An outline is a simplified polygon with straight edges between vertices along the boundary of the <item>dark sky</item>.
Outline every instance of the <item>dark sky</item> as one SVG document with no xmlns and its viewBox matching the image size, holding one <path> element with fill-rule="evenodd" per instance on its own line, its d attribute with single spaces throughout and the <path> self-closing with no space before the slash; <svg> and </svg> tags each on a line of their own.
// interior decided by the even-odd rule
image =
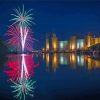
<svg viewBox="0 0 100 100">
<path fill-rule="evenodd" d="M 4 32 L 5 34 L 7 30 L 9 25 L 13 23 L 9 22 L 9 20 L 13 17 L 9 14 L 14 13 L 13 10 L 13 9 L 18 7 L 19 5 L 20 9 L 24 3 L 25 7 L 26 10 L 33 9 L 34 9 L 33 13 L 34 13 L 35 20 L 33 21 L 37 24 L 36 25 L 32 25 L 31 27 L 34 33 L 34 38 L 38 39 L 40 41 L 34 43 L 34 49 L 40 48 L 44 46 L 45 46 L 45 38 L 46 32 L 55 32 L 60 40 L 67 40 L 70 36 L 75 35 L 84 36 L 88 32 L 96 33 L 100 32 L 100 1 L 98 0 L 88 0 L 90 1 L 82 0 L 67 0 L 69 1 L 61 0 L 56 1 L 50 0 L 29 0 L 25 1 L 17 0 L 0 0 L 0 36 L 3 36 Z"/>
</svg>

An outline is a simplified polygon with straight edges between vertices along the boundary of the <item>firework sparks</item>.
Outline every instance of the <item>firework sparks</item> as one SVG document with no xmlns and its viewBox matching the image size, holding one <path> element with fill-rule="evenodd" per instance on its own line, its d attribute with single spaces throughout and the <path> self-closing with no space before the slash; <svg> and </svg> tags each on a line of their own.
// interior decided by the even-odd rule
<svg viewBox="0 0 100 100">
<path fill-rule="evenodd" d="M 25 77 L 27 79 L 29 75 L 26 64 L 24 56 L 24 54 L 22 54 L 22 58 L 21 71 L 21 80 Z"/>
<path fill-rule="evenodd" d="M 26 51 L 24 50 L 30 51 L 34 50 L 32 48 L 33 46 L 32 45 L 34 40 L 37 40 L 33 38 L 32 37 L 31 33 L 32 33 L 29 27 L 31 24 L 32 23 L 36 24 L 33 22 L 34 17 L 33 19 L 31 12 L 33 10 L 31 9 L 27 11 L 24 9 L 24 4 L 22 10 L 18 7 L 18 9 L 14 9 L 15 13 L 16 14 L 10 14 L 15 17 L 14 18 L 10 20 L 14 22 L 13 23 L 9 28 L 8 33 L 7 31 L 7 35 L 11 37 L 7 42 L 9 45 L 10 46 L 15 47 L 15 51 L 17 48 L 17 50 L 22 52 L 23 53 Z"/>
<path fill-rule="evenodd" d="M 11 59 L 7 61 L 6 66 L 8 66 L 7 70 L 5 71 L 8 76 L 9 76 L 11 80 L 16 81 L 17 81 L 21 79 L 22 81 L 23 78 L 27 78 L 33 76 L 34 76 L 34 72 L 35 68 L 36 68 L 40 65 L 39 64 L 35 64 L 34 59 L 33 61 L 32 55 L 27 55 L 24 54 L 20 55 L 10 55 L 9 54 L 8 59 Z"/>
<path fill-rule="evenodd" d="M 21 10 L 18 6 L 18 9 L 14 9 L 15 14 L 11 14 L 13 17 L 14 15 L 14 18 L 10 20 L 15 22 L 13 24 L 19 23 L 17 24 L 20 26 L 30 26 L 32 22 L 34 24 L 36 23 L 33 22 L 34 18 L 33 18 L 31 13 L 32 9 L 31 9 L 27 11 L 25 11 L 24 6 L 24 4 L 21 12 Z"/>
<path fill-rule="evenodd" d="M 28 79 L 19 80 L 18 82 L 15 82 L 11 80 L 13 84 L 11 87 L 12 88 L 15 90 L 11 92 L 15 93 L 17 94 L 13 97 L 18 98 L 21 99 L 19 100 L 24 99 L 25 100 L 25 96 L 27 96 L 28 95 L 33 97 L 34 96 L 33 93 L 35 88 L 34 83 L 35 85 L 36 81 L 33 81 L 28 78 Z"/>
<path fill-rule="evenodd" d="M 21 27 L 21 32 L 20 29 L 17 25 L 12 25 L 14 26 L 10 26 L 6 34 L 9 38 L 10 37 L 7 41 L 8 45 L 10 45 L 16 49 L 14 50 L 22 51 L 20 50 L 25 48 L 27 51 L 31 51 L 32 50 L 32 46 L 33 42 L 35 39 L 34 39 L 32 34 L 31 29 L 26 27 L 23 31 Z"/>
</svg>

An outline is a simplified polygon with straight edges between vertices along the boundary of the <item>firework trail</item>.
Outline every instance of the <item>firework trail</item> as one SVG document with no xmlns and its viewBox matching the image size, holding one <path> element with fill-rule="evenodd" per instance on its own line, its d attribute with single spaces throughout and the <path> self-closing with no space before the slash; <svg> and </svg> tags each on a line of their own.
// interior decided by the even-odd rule
<svg viewBox="0 0 100 100">
<path fill-rule="evenodd" d="M 15 18 L 10 19 L 12 20 L 9 20 L 13 22 L 13 24 L 11 24 L 7 33 L 7 35 L 11 37 L 11 39 L 8 39 L 8 44 L 15 48 L 16 51 L 16 49 L 22 52 L 23 53 L 26 51 L 24 50 L 30 51 L 34 50 L 32 48 L 33 41 L 37 39 L 32 38 L 32 34 L 31 30 L 29 26 L 31 26 L 32 23 L 35 24 L 33 21 L 35 19 L 31 16 L 34 14 L 31 14 L 32 10 L 33 9 L 31 9 L 27 11 L 25 9 L 23 4 L 22 11 L 18 6 L 18 9 L 14 9 L 15 14 L 14 12 L 14 14 L 10 14 Z"/>
<path fill-rule="evenodd" d="M 24 49 L 25 47 L 25 50 L 30 51 L 32 51 L 33 47 L 32 49 L 32 45 L 34 41 L 35 40 L 37 40 L 33 38 L 32 32 L 30 28 L 25 28 L 23 31 L 21 27 L 21 29 L 16 25 L 12 25 L 14 26 L 10 26 L 6 34 L 7 37 L 8 35 L 9 39 L 5 42 L 9 43 L 7 44 L 13 47 L 14 47 L 15 50 L 20 51 Z"/>
<path fill-rule="evenodd" d="M 11 38 L 7 40 L 8 44 L 14 47 L 20 51 L 22 52 L 20 53 L 23 53 L 25 52 L 25 50 L 30 51 L 32 51 L 32 45 L 34 40 L 37 40 L 33 38 L 32 37 L 31 30 L 29 26 L 31 26 L 32 23 L 35 24 L 33 21 L 35 19 L 33 18 L 31 13 L 32 9 L 31 9 L 27 11 L 24 9 L 24 5 L 22 9 L 22 11 L 18 6 L 18 9 L 14 9 L 15 13 L 16 14 L 11 14 L 14 18 L 9 21 L 13 21 L 13 23 L 9 28 L 8 32 L 5 34 Z M 5 71 L 9 74 L 8 75 L 12 77 L 11 79 L 10 79 L 13 84 L 13 86 L 11 86 L 14 90 L 13 92 L 17 94 L 15 97 L 18 98 L 23 99 L 25 100 L 25 96 L 28 95 L 33 96 L 32 91 L 34 91 L 35 87 L 34 89 L 34 83 L 37 81 L 32 81 L 30 78 L 30 72 L 28 72 L 33 70 L 31 68 L 34 66 L 28 66 L 28 65 L 31 60 L 27 63 L 26 58 L 24 57 L 27 57 L 23 54 L 22 55 L 20 59 L 19 57 L 18 63 L 14 62 L 15 63 L 11 62 L 13 63 L 7 63 L 10 65 L 11 71 Z M 16 66 L 17 64 L 17 68 Z M 14 70 L 14 74 L 13 72 Z"/>
<path fill-rule="evenodd" d="M 23 56 L 17 55 L 8 55 L 8 59 L 10 59 L 6 62 L 6 66 L 8 67 L 6 71 L 5 71 L 8 76 L 9 76 L 11 80 L 16 81 L 18 81 L 20 78 L 20 81 L 23 77 L 26 78 L 29 76 L 29 77 L 34 76 L 34 72 L 35 68 L 36 68 L 40 65 L 37 63 L 36 65 L 35 62 L 34 63 L 33 59 L 32 55 L 27 55 L 23 54 Z M 25 73 L 29 72 L 28 73 L 28 74 Z"/>
<path fill-rule="evenodd" d="M 14 90 L 12 91 L 15 95 L 14 97 L 19 99 L 21 100 L 25 100 L 26 98 L 26 96 L 32 96 L 32 97 L 34 96 L 34 92 L 35 86 L 36 81 L 31 80 L 31 76 L 35 75 L 34 74 L 34 68 L 37 68 L 38 66 L 38 64 L 35 64 L 33 60 L 33 56 L 32 55 L 28 55 L 22 54 L 21 56 L 19 55 L 9 55 L 8 58 L 10 59 L 7 63 L 9 70 L 5 71 L 10 78 L 10 82 L 11 81 L 13 85 L 10 87 Z"/>
</svg>

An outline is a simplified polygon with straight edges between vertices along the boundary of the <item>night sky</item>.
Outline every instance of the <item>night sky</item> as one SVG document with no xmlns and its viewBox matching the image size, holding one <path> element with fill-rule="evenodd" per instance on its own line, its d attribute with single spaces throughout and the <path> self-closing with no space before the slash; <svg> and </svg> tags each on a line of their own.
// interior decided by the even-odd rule
<svg viewBox="0 0 100 100">
<path fill-rule="evenodd" d="M 60 40 L 66 40 L 70 38 L 70 36 L 74 35 L 83 36 L 87 34 L 87 32 L 97 33 L 100 32 L 100 1 L 92 0 L 87 1 L 81 0 L 83 1 L 73 0 L 69 1 L 61 0 L 56 1 L 40 0 L 29 0 L 25 1 L 17 0 L 0 0 L 0 37 L 4 39 L 5 39 L 4 35 L 6 32 L 8 28 L 8 26 L 12 24 L 13 23 L 8 21 L 13 17 L 9 14 L 14 13 L 13 9 L 18 7 L 19 5 L 20 9 L 24 3 L 24 5 L 26 10 L 33 9 L 34 9 L 33 13 L 34 13 L 35 20 L 33 21 L 37 24 L 31 26 L 32 30 L 34 33 L 34 38 L 38 39 L 39 41 L 40 42 L 35 42 L 33 48 L 36 49 L 41 48 L 45 46 L 45 42 L 46 32 L 55 32 L 59 39 Z"/>
</svg>

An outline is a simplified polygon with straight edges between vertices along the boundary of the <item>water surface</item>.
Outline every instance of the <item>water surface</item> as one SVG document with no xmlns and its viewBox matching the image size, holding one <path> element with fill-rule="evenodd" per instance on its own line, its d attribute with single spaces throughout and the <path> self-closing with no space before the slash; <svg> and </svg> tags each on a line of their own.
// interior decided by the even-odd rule
<svg viewBox="0 0 100 100">
<path fill-rule="evenodd" d="M 67 54 L 66 53 L 62 54 L 63 53 L 57 54 L 56 53 L 51 55 L 49 54 L 40 54 L 42 55 L 34 54 L 11 54 L 7 55 L 8 59 L 4 62 L 5 63 L 0 65 L 0 96 L 1 100 L 49 100 L 90 100 L 88 99 L 95 100 L 99 100 L 96 98 L 100 98 L 100 61 L 97 59 L 92 58 L 91 56 L 85 55 L 77 55 L 73 53 Z M 1 62 L 4 58 L 0 61 Z"/>
</svg>

